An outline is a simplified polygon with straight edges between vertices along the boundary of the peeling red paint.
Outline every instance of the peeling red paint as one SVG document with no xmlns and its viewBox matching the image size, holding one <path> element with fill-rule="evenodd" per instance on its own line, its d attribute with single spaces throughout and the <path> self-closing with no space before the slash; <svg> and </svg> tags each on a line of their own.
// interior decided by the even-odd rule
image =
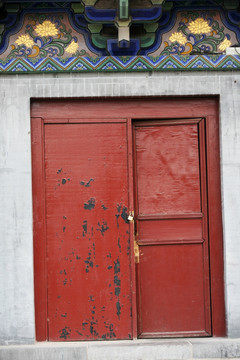
<svg viewBox="0 0 240 360">
<path fill-rule="evenodd" d="M 76 124 L 72 126 L 60 124 L 45 128 L 46 179 L 47 242 L 48 270 L 48 292 L 49 340 L 56 340 L 127 339 L 132 326 L 130 315 L 131 299 L 129 295 L 131 290 L 130 278 L 128 272 L 130 265 L 129 253 L 122 251 L 122 247 L 127 248 L 129 240 L 127 215 L 128 193 L 124 191 L 128 183 L 127 163 L 126 124 L 121 124 L 92 126 L 80 124 Z M 114 137 L 116 143 L 116 148 L 112 150 L 109 156 L 109 145 Z M 56 305 L 56 297 L 58 301 L 58 311 L 55 317 Z M 55 190 L 55 183 L 62 185 Z M 106 165 L 102 166 L 103 157 Z"/>
</svg>

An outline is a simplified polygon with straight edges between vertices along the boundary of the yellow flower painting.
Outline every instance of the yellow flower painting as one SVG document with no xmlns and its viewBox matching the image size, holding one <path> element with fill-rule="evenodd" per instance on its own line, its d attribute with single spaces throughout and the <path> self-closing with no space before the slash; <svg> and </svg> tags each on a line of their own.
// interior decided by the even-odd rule
<svg viewBox="0 0 240 360">
<path fill-rule="evenodd" d="M 220 44 L 219 46 L 219 50 L 224 51 L 226 50 L 226 48 L 230 47 L 232 43 L 231 42 L 231 41 L 225 38 Z"/>
<path fill-rule="evenodd" d="M 169 40 L 172 42 L 177 42 L 182 45 L 185 45 L 187 41 L 186 35 L 185 37 L 182 33 L 178 32 L 174 32 L 170 37 Z"/>
<path fill-rule="evenodd" d="M 196 34 L 206 34 L 210 32 L 211 32 L 212 29 L 211 28 L 206 21 L 202 18 L 197 18 L 197 19 L 189 23 L 188 28 L 189 29 L 191 33 Z"/>
<path fill-rule="evenodd" d="M 29 48 L 30 48 L 34 45 L 34 41 L 31 39 L 29 35 L 21 35 L 21 37 L 20 35 L 16 41 L 14 41 L 18 44 L 16 45 L 24 45 Z"/>
<path fill-rule="evenodd" d="M 37 25 L 36 29 L 35 27 L 35 32 L 40 36 L 44 37 L 49 36 L 54 36 L 58 34 L 58 30 L 54 24 L 50 21 L 49 20 L 45 20 L 42 24 Z"/>
<path fill-rule="evenodd" d="M 73 54 L 77 51 L 78 47 L 78 44 L 74 41 L 72 41 L 67 47 L 65 50 L 67 53 Z"/>
</svg>

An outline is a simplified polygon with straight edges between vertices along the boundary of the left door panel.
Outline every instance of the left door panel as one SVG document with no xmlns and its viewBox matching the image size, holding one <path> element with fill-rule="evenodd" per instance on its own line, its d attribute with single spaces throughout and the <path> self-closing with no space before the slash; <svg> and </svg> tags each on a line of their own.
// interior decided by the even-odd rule
<svg viewBox="0 0 240 360">
<path fill-rule="evenodd" d="M 74 123 L 45 123 L 44 128 L 44 162 L 46 247 L 45 253 L 47 298 L 47 334 L 48 340 L 57 341 L 72 340 L 123 339 L 132 338 L 131 307 L 131 283 L 129 275 L 130 266 L 129 225 L 127 220 L 128 208 L 128 174 L 127 151 L 127 127 L 124 121 L 103 123 L 99 122 L 89 123 L 74 120 Z"/>
</svg>

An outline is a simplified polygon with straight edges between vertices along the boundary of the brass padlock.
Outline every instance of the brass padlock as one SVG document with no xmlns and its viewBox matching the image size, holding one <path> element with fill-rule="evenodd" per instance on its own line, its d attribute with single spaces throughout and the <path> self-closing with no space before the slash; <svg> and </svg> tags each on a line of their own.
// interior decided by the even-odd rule
<svg viewBox="0 0 240 360">
<path fill-rule="evenodd" d="M 129 212 L 128 221 L 133 222 L 134 222 L 134 211 L 131 211 Z"/>
</svg>

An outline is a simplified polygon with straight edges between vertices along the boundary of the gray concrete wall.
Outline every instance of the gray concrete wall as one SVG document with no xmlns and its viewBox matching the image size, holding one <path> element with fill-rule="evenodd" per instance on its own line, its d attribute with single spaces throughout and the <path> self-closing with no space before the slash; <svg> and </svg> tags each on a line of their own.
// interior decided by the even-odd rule
<svg viewBox="0 0 240 360">
<path fill-rule="evenodd" d="M 240 337 L 240 156 L 240 74 L 236 73 L 185 73 L 160 73 L 84 74 L 38 75 L 0 75 L 0 147 L 1 151 L 0 162 L 0 235 L 0 342 L 4 344 L 17 343 L 31 343 L 35 340 L 34 323 L 33 259 L 32 220 L 31 163 L 30 130 L 30 98 L 59 97 L 137 96 L 176 95 L 220 95 L 220 125 L 222 194 L 225 258 L 225 293 L 228 333 L 228 337 Z"/>
</svg>

